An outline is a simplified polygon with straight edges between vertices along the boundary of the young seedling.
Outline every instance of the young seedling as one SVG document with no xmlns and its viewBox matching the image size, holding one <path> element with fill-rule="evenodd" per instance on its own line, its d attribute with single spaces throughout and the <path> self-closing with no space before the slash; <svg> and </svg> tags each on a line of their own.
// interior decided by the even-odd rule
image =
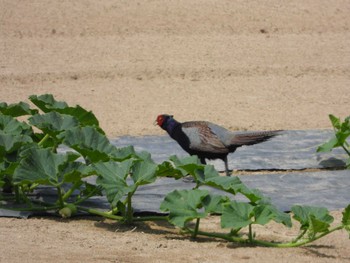
<svg viewBox="0 0 350 263">
<path fill-rule="evenodd" d="M 343 122 L 339 119 L 341 118 L 336 117 L 333 115 L 329 115 L 330 120 L 332 124 L 334 131 L 334 137 L 332 138 L 327 142 L 318 147 L 317 151 L 320 152 L 328 152 L 335 148 L 341 147 L 346 152 L 349 157 L 346 163 L 348 169 L 350 169 L 350 146 L 348 141 L 346 140 L 349 138 L 350 134 L 350 116 L 348 116 Z"/>
</svg>

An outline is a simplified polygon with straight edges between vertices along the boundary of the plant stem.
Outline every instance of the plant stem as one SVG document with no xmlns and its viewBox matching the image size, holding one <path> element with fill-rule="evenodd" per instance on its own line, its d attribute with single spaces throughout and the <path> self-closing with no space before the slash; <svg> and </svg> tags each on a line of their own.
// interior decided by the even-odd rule
<svg viewBox="0 0 350 263">
<path fill-rule="evenodd" d="M 298 242 L 292 241 L 293 242 L 280 243 L 276 243 L 265 241 L 258 240 L 254 240 L 254 242 L 255 244 L 269 247 L 288 248 L 294 247 L 298 247 L 315 241 L 333 232 L 338 230 L 343 229 L 343 225 L 339 225 L 339 226 L 333 228 L 326 232 L 324 232 L 321 234 L 310 239 L 306 239 L 302 241 Z"/>
<path fill-rule="evenodd" d="M 193 234 L 192 233 L 192 238 L 194 238 L 195 239 L 197 235 L 199 230 L 200 218 L 197 218 L 195 228 Z"/>
<path fill-rule="evenodd" d="M 343 229 L 343 225 L 339 225 L 339 226 L 333 228 L 328 231 L 321 234 L 311 239 L 306 239 L 302 241 L 298 242 L 295 242 L 295 240 L 291 242 L 281 243 L 276 243 L 272 242 L 253 239 L 243 239 L 245 238 L 231 236 L 230 234 L 216 233 L 207 232 L 203 231 L 197 231 L 197 235 L 201 235 L 209 237 L 218 238 L 226 240 L 230 242 L 243 243 L 251 243 L 257 245 L 269 247 L 284 248 L 298 247 L 315 241 L 333 232 L 338 230 Z M 186 230 L 192 234 L 196 231 L 190 228 L 186 228 Z"/>
<path fill-rule="evenodd" d="M 15 197 L 16 203 L 20 203 L 20 199 L 19 186 L 15 185 L 14 187 L 15 193 Z"/>
<path fill-rule="evenodd" d="M 30 191 L 34 190 L 38 185 L 39 187 L 39 183 L 32 183 L 29 188 L 29 192 Z"/>
<path fill-rule="evenodd" d="M 62 207 L 64 207 L 64 202 L 62 192 L 62 190 L 60 186 L 57 186 L 58 200 L 60 207 L 64 208 Z"/>
<path fill-rule="evenodd" d="M 113 214 L 111 215 L 118 213 L 118 208 L 114 208 L 107 212 L 109 214 Z"/>
<path fill-rule="evenodd" d="M 47 139 L 49 138 L 49 134 L 45 134 L 45 135 L 40 141 L 38 144 L 38 146 L 42 146 Z"/>
<path fill-rule="evenodd" d="M 59 208 L 61 207 L 57 205 L 47 206 L 32 207 L 28 208 L 17 208 L 2 206 L 0 204 L 0 208 L 8 210 L 17 211 L 45 211 L 54 210 Z"/>
<path fill-rule="evenodd" d="M 249 233 L 248 234 L 249 242 L 253 243 L 254 240 L 253 239 L 252 224 L 249 224 Z"/>
<path fill-rule="evenodd" d="M 291 242 L 295 243 L 303 237 L 307 231 L 307 229 L 304 230 Z"/>
<path fill-rule="evenodd" d="M 127 213 L 126 217 L 128 225 L 129 224 L 131 224 L 133 220 L 133 216 L 132 203 L 132 194 L 134 193 L 128 193 L 127 200 Z"/>
<path fill-rule="evenodd" d="M 74 204 L 77 205 L 83 202 L 93 196 L 94 196 L 97 191 L 98 190 L 95 190 L 93 191 L 88 195 L 83 198 L 80 199 L 75 202 Z M 112 214 L 109 212 L 108 212 L 108 213 Z"/>
<path fill-rule="evenodd" d="M 247 240 L 240 237 L 234 237 L 229 234 L 221 233 L 215 233 L 202 231 L 198 230 L 197 233 L 197 235 L 200 235 L 210 237 L 223 239 L 232 242 L 243 243 L 247 243 Z M 194 230 L 190 228 L 186 228 L 190 233 L 194 233 Z"/>
<path fill-rule="evenodd" d="M 350 152 L 343 144 L 342 147 L 349 156 L 350 158 Z"/>
<path fill-rule="evenodd" d="M 81 206 L 77 206 L 78 210 L 84 211 L 89 213 L 92 214 L 101 216 L 105 218 L 121 221 L 123 221 L 125 218 L 121 216 L 114 215 L 109 212 L 104 212 L 93 209 L 86 208 Z M 156 221 L 167 220 L 167 216 L 146 216 L 144 217 L 140 217 L 134 218 L 131 220 L 136 221 Z"/>
<path fill-rule="evenodd" d="M 77 206 L 78 210 L 84 211 L 89 213 L 92 214 L 101 216 L 106 218 L 120 221 L 124 220 L 124 218 L 120 216 L 112 215 L 108 213 L 100 211 L 94 209 L 84 208 L 86 207 Z"/>
<path fill-rule="evenodd" d="M 74 191 L 80 187 L 82 183 L 82 181 L 79 181 L 77 182 L 63 195 L 62 200 L 65 201 L 72 195 Z"/>
</svg>

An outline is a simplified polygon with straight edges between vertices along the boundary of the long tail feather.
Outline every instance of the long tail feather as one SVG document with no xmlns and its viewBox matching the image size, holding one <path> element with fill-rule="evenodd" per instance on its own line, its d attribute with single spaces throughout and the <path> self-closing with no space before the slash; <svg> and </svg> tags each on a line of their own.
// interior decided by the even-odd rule
<svg viewBox="0 0 350 263">
<path fill-rule="evenodd" d="M 237 134 L 232 138 L 231 143 L 232 146 L 237 146 L 237 147 L 245 145 L 251 145 L 263 142 L 268 140 L 282 133 L 282 130 L 277 130 L 273 131 L 264 131 L 250 132 L 239 134 Z"/>
</svg>

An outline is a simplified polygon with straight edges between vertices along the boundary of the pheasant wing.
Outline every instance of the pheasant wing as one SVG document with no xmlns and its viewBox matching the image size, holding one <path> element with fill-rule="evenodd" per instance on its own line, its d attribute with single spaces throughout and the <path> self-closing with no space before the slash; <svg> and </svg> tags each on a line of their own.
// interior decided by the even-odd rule
<svg viewBox="0 0 350 263">
<path fill-rule="evenodd" d="M 190 143 L 190 149 L 197 151 L 203 152 L 218 153 L 227 153 L 228 149 L 220 139 L 213 131 L 210 127 L 207 122 L 195 121 L 197 122 L 186 122 L 182 124 L 182 129 L 183 131 L 189 139 Z"/>
</svg>

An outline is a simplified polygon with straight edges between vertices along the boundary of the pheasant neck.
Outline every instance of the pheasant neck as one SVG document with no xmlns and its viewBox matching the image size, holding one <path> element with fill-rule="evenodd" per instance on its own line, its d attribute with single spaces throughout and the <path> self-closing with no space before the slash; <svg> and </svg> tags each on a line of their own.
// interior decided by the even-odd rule
<svg viewBox="0 0 350 263">
<path fill-rule="evenodd" d="M 166 130 L 171 137 L 175 129 L 180 123 L 173 119 L 169 119 L 166 125 Z"/>
</svg>

